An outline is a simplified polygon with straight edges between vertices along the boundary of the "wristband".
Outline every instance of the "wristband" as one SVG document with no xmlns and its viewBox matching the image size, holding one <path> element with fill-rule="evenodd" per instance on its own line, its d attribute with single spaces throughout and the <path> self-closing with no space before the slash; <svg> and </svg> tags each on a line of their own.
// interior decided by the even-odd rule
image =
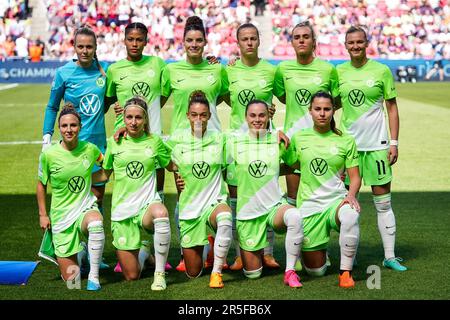
<svg viewBox="0 0 450 320">
<path fill-rule="evenodd" d="M 398 140 L 391 140 L 390 143 L 391 146 L 397 146 L 398 148 L 398 143 L 399 145 Z"/>
</svg>

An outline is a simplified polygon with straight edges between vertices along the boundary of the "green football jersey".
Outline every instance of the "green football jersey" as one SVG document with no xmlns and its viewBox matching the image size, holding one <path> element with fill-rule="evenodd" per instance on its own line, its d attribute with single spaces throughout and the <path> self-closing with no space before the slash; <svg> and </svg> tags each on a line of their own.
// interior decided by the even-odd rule
<svg viewBox="0 0 450 320">
<path fill-rule="evenodd" d="M 75 149 L 70 151 L 63 148 L 60 143 L 54 145 L 40 154 L 38 179 L 45 185 L 49 182 L 52 190 L 51 205 L 49 216 L 52 226 L 53 233 L 59 233 L 65 230 L 73 224 L 84 210 L 92 206 L 97 200 L 91 191 L 91 171 L 95 163 L 100 166 L 103 156 L 98 147 L 91 143 L 83 141 L 79 141 L 78 145 Z"/>
<path fill-rule="evenodd" d="M 306 65 L 299 64 L 296 60 L 284 61 L 278 65 L 275 76 L 274 93 L 278 97 L 286 94 L 286 113 L 284 125 L 284 131 L 288 137 L 292 137 L 294 133 L 302 129 L 313 127 L 313 122 L 308 110 L 312 95 L 319 91 L 324 91 L 329 93 L 334 97 L 339 96 L 338 83 L 338 77 L 335 67 L 331 64 L 318 58 L 315 58 L 310 64 Z"/>
<path fill-rule="evenodd" d="M 186 116 L 188 109 L 189 97 L 192 92 L 196 90 L 200 90 L 204 92 L 210 104 L 211 118 L 208 123 L 208 130 L 220 131 L 221 127 L 216 108 L 217 97 L 225 94 L 228 90 L 228 81 L 225 69 L 221 64 L 209 64 L 205 59 L 202 63 L 195 65 L 182 61 L 168 64 L 163 72 L 162 79 L 162 95 L 168 97 L 172 94 L 174 103 L 170 134 L 174 133 L 176 130 L 189 128 L 189 122 Z"/>
<path fill-rule="evenodd" d="M 268 105 L 272 104 L 275 71 L 276 67 L 265 60 L 261 59 L 255 66 L 250 67 L 245 65 L 239 60 L 232 66 L 227 66 L 226 70 L 228 76 L 231 106 L 232 110 L 231 115 L 230 127 L 232 130 L 241 129 L 245 131 L 249 129 L 245 117 L 245 112 L 247 104 L 252 100 L 256 99 L 265 101 Z"/>
<path fill-rule="evenodd" d="M 179 216 L 180 220 L 186 220 L 198 218 L 205 209 L 219 202 L 225 202 L 227 198 L 227 191 L 222 172 L 224 164 L 224 148 L 225 140 L 223 134 L 217 131 L 211 131 L 207 130 L 205 134 L 202 138 L 198 138 L 192 135 L 190 129 L 178 130 L 166 143 L 169 150 L 171 150 L 171 155 L 172 161 L 178 166 L 178 172 L 185 182 L 185 189 L 181 192 L 179 200 Z"/>
<path fill-rule="evenodd" d="M 276 132 L 272 133 L 268 132 L 265 136 L 258 138 L 250 136 L 248 133 L 243 134 L 239 131 L 235 131 L 227 136 L 226 152 L 227 156 L 227 163 L 234 163 L 236 167 L 237 187 L 237 220 L 244 220 L 254 219 L 267 213 L 276 205 L 282 201 L 283 193 L 279 185 L 279 180 L 280 160 L 285 157 L 286 151 L 283 144 L 278 144 Z"/>
<path fill-rule="evenodd" d="M 170 160 L 169 155 L 165 146 L 160 137 L 154 134 L 148 135 L 145 134 L 138 138 L 133 138 L 129 136 L 121 139 L 119 143 L 115 142 L 113 137 L 109 138 L 107 142 L 107 148 L 103 165 L 104 170 L 114 170 L 114 187 L 112 197 L 112 210 L 111 221 L 120 221 L 134 216 L 138 214 L 140 209 L 150 202 L 160 200 L 157 190 L 155 163 L 158 162 L 162 167 L 166 167 Z"/>
<path fill-rule="evenodd" d="M 397 97 L 393 76 L 389 68 L 385 65 L 373 60 L 369 60 L 365 65 L 359 68 L 352 67 L 351 62 L 347 62 L 337 66 L 343 110 L 340 126 L 344 131 L 352 135 L 355 139 L 359 151 L 370 151 L 386 149 L 389 147 L 389 139 L 383 105 L 384 99 L 388 100 Z"/>
<path fill-rule="evenodd" d="M 160 99 L 161 93 L 161 78 L 162 72 L 165 67 L 165 63 L 161 58 L 153 56 L 143 56 L 141 60 L 134 62 L 124 59 L 112 64 L 108 69 L 107 74 L 107 80 L 106 97 L 117 96 L 118 101 L 120 106 L 124 106 L 126 101 L 135 95 L 139 95 L 145 98 L 148 105 L 148 109 L 150 132 L 161 135 L 162 134 L 161 113 Z M 116 119 L 114 131 L 124 126 L 123 115 L 119 115 Z"/>
<path fill-rule="evenodd" d="M 297 206 L 304 217 L 310 216 L 322 212 L 339 199 L 343 199 L 347 195 L 347 191 L 343 182 L 341 176 L 345 169 L 358 166 L 358 155 L 354 138 L 347 134 L 340 136 L 330 131 L 323 134 L 319 133 L 313 129 L 310 128 L 299 131 L 293 136 L 287 153 L 286 162 L 289 166 L 299 161 L 301 173 L 300 185 L 297 197 Z"/>
</svg>

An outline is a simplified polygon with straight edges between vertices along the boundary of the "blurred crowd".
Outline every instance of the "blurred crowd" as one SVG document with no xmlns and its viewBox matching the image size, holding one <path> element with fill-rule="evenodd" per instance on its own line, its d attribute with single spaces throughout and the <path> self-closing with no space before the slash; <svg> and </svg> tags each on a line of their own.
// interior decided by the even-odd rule
<svg viewBox="0 0 450 320">
<path fill-rule="evenodd" d="M 301 0 L 294 1 L 274 0 L 265 1 L 237 0 L 196 0 L 192 1 L 166 0 L 43 0 L 47 9 L 48 29 L 47 39 L 32 38 L 30 34 L 32 13 L 27 0 L 0 0 L 0 59 L 67 60 L 74 55 L 72 41 L 74 29 L 82 25 L 91 25 L 98 37 L 97 53 L 100 60 L 114 61 L 126 57 L 125 48 L 123 44 L 124 28 L 129 22 L 142 22 L 149 27 L 149 43 L 144 54 L 157 55 L 165 59 L 183 59 L 183 29 L 186 18 L 194 14 L 203 18 L 208 36 L 207 53 L 227 58 L 238 53 L 235 36 L 236 29 L 242 23 L 253 22 L 254 17 L 264 15 L 268 22 L 272 21 L 272 39 L 270 51 L 276 58 L 290 58 L 295 54 L 290 44 L 290 35 L 293 25 L 308 19 L 314 24 L 318 37 L 317 54 L 322 57 L 345 58 L 344 38 L 346 29 L 355 24 L 367 26 L 370 38 L 369 55 L 373 57 L 395 59 L 432 58 L 439 49 L 445 58 L 450 58 L 450 6 L 448 0 Z"/>
</svg>

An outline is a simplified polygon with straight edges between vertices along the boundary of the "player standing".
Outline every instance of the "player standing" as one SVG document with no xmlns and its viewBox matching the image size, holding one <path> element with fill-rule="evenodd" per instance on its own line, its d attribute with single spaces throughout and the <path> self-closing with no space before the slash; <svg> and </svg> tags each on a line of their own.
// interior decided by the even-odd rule
<svg viewBox="0 0 450 320">
<path fill-rule="evenodd" d="M 180 61 L 173 63 L 167 65 L 162 74 L 162 95 L 167 98 L 172 95 L 174 103 L 170 132 L 171 135 L 180 129 L 187 129 L 190 127 L 189 122 L 186 116 L 188 109 L 189 99 L 190 95 L 193 91 L 200 90 L 204 92 L 208 100 L 211 114 L 211 118 L 208 122 L 208 129 L 213 130 L 220 131 L 221 127 L 216 108 L 219 101 L 219 97 L 224 95 L 228 90 L 228 82 L 225 69 L 221 64 L 210 64 L 203 56 L 204 49 L 206 45 L 206 35 L 202 20 L 196 16 L 192 16 L 187 19 L 184 31 L 184 36 L 183 41 L 186 54 L 186 61 Z M 176 270 L 185 272 L 184 262 L 182 258 Z M 175 212 L 175 218 L 178 226 L 178 218 L 179 206 L 177 201 Z"/>
<path fill-rule="evenodd" d="M 359 154 L 361 176 L 364 180 L 364 184 L 372 187 L 373 199 L 377 213 L 378 227 L 382 239 L 385 257 L 382 265 L 397 271 L 404 271 L 408 269 L 400 264 L 401 258 L 396 258 L 394 253 L 395 245 L 396 223 L 391 204 L 391 189 L 392 173 L 391 166 L 397 162 L 398 153 L 399 117 L 394 79 L 390 70 L 387 66 L 368 58 L 365 51 L 368 46 L 367 34 L 362 27 L 350 27 L 346 33 L 345 45 L 350 57 L 350 61 L 337 66 L 339 78 L 339 87 L 342 99 L 343 114 L 341 120 L 341 128 L 355 138 Z M 385 101 L 388 118 L 390 133 L 389 139 L 383 107 L 383 101 Z"/>
<path fill-rule="evenodd" d="M 236 35 L 240 52 L 240 58 L 232 65 L 226 67 L 229 85 L 229 94 L 224 99 L 231 107 L 231 118 L 230 129 L 235 130 L 248 131 L 248 125 L 245 118 L 245 113 L 246 107 L 250 101 L 257 99 L 265 101 L 268 105 L 272 105 L 275 70 L 275 67 L 267 61 L 259 57 L 258 50 L 260 43 L 259 31 L 252 23 L 247 23 L 240 26 L 237 30 Z M 234 165 L 227 166 L 227 182 L 230 194 L 230 206 L 233 211 L 233 237 L 236 249 L 236 257 L 234 262 L 230 267 L 231 270 L 238 270 L 242 269 L 242 261 L 239 252 L 239 244 L 237 240 L 236 225 L 237 177 L 236 177 Z M 273 256 L 273 248 L 275 235 L 273 231 L 270 227 L 267 231 L 268 235 L 269 246 L 264 249 L 264 253 L 263 262 L 264 266 L 271 268 L 279 268 L 280 266 Z"/>
</svg>

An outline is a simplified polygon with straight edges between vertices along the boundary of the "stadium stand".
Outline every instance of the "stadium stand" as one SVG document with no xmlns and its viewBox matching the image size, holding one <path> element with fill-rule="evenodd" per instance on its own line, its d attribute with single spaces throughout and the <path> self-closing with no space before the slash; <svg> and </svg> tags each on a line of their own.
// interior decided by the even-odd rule
<svg viewBox="0 0 450 320">
<path fill-rule="evenodd" d="M 295 53 L 290 44 L 290 32 L 294 25 L 307 19 L 313 23 L 318 34 L 317 54 L 324 58 L 346 58 L 347 54 L 344 45 L 345 30 L 352 24 L 367 25 L 370 34 L 369 57 L 396 59 L 433 58 L 435 47 L 443 47 L 444 57 L 450 59 L 450 6 L 448 0 L 303 0 L 293 1 L 269 0 L 263 11 L 259 10 L 259 17 L 255 17 L 255 8 L 250 0 L 196 0 L 192 1 L 170 0 L 43 0 L 46 10 L 47 28 L 39 35 L 31 37 L 30 29 L 33 11 L 27 0 L 1 0 L 0 5 L 0 60 L 27 59 L 35 61 L 46 60 L 67 60 L 73 56 L 72 36 L 74 29 L 84 24 L 90 25 L 98 35 L 98 55 L 101 60 L 117 60 L 124 57 L 123 30 L 128 23 L 138 21 L 149 26 L 149 43 L 144 54 L 157 55 L 165 59 L 181 59 L 183 55 L 182 39 L 184 23 L 187 17 L 194 14 L 198 15 L 204 20 L 208 35 L 207 53 L 227 58 L 238 53 L 234 32 L 240 24 L 248 21 L 273 25 L 266 58 L 284 59 L 294 57 Z"/>
</svg>

